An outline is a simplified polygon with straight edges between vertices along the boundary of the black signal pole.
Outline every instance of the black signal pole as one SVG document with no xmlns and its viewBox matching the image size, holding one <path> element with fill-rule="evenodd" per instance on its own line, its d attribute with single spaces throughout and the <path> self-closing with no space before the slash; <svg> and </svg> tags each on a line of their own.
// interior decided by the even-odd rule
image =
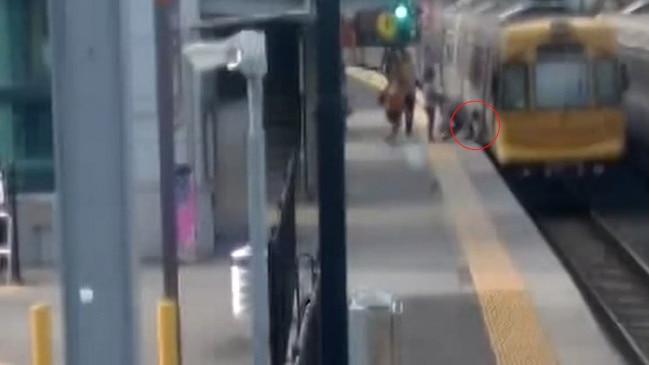
<svg viewBox="0 0 649 365">
<path fill-rule="evenodd" d="M 177 0 L 154 0 L 153 4 L 156 59 L 156 89 L 159 135 L 159 159 L 162 245 L 163 267 L 163 289 L 165 298 L 174 301 L 179 306 L 179 295 L 178 262 L 176 240 L 175 173 L 174 122 L 175 109 L 174 90 L 174 54 L 176 45 L 174 43 L 174 22 L 178 23 Z M 177 349 L 179 356 L 179 361 L 182 365 L 181 335 L 177 335 Z M 180 334 L 180 309 L 177 313 L 177 329 Z"/>
<path fill-rule="evenodd" d="M 318 108 L 318 172 L 319 230 L 321 277 L 320 297 L 321 305 L 321 365 L 348 365 L 347 304 L 346 235 L 345 167 L 344 121 L 342 108 L 341 85 L 341 64 L 342 60 L 340 42 L 340 0 L 317 0 L 317 37 L 318 57 L 317 78 L 319 103 Z"/>
</svg>

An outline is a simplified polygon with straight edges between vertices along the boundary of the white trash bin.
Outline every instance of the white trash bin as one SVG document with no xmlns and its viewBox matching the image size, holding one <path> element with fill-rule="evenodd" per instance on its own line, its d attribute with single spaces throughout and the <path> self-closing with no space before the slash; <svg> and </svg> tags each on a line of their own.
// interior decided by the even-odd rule
<svg viewBox="0 0 649 365">
<path fill-rule="evenodd" d="M 252 292 L 252 274 L 251 270 L 252 248 L 249 243 L 245 243 L 230 253 L 231 294 L 231 308 L 233 317 L 243 325 L 245 335 L 249 336 L 251 331 L 250 327 L 251 325 L 250 320 Z"/>
<path fill-rule="evenodd" d="M 400 325 L 403 309 L 402 302 L 391 294 L 375 290 L 364 290 L 353 293 L 349 306 L 349 365 L 401 365 L 401 334 Z"/>
</svg>

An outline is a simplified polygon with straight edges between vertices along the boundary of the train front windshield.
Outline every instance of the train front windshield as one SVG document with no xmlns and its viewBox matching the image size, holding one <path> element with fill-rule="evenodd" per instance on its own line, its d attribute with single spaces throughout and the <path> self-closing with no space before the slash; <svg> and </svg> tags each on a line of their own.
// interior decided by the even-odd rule
<svg viewBox="0 0 649 365">
<path fill-rule="evenodd" d="M 594 92 L 596 101 L 599 105 L 618 106 L 621 104 L 624 90 L 622 66 L 617 60 L 611 59 L 603 59 L 593 62 L 594 80 Z"/>
<path fill-rule="evenodd" d="M 590 60 L 585 57 L 571 57 L 567 56 L 560 60 L 538 60 L 535 69 L 535 106 L 541 109 L 589 108 L 593 105 L 606 106 L 617 106 L 621 100 L 621 94 L 620 69 L 617 61 L 609 59 Z"/>
<path fill-rule="evenodd" d="M 528 70 L 526 64 L 509 64 L 504 66 L 502 70 L 501 92 L 500 96 L 501 102 L 500 108 L 508 110 L 514 110 L 527 109 L 527 97 L 529 84 L 527 74 Z"/>
<path fill-rule="evenodd" d="M 589 73 L 589 66 L 587 58 L 583 55 L 566 55 L 560 56 L 559 55 L 552 57 L 538 57 L 534 71 L 535 75 L 535 108 L 544 109 L 584 108 L 590 106 L 590 91 L 592 82 Z"/>
<path fill-rule="evenodd" d="M 501 85 L 503 89 L 501 95 L 502 107 L 512 110 L 525 109 L 530 105 L 542 110 L 581 109 L 590 108 L 594 106 L 617 106 L 621 103 L 622 88 L 619 62 L 614 59 L 588 57 L 582 49 L 568 51 L 564 50 L 539 51 L 535 62 L 530 65 L 518 64 L 508 64 L 503 67 Z M 532 95 L 533 103 L 528 103 L 527 97 Z"/>
</svg>

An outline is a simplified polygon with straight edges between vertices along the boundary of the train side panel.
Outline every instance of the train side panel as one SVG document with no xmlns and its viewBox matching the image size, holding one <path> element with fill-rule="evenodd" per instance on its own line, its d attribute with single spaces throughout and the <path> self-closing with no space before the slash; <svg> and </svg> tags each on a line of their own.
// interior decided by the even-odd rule
<svg viewBox="0 0 649 365">
<path fill-rule="evenodd" d="M 495 156 L 501 165 L 552 163 L 610 162 L 615 161 L 625 152 L 626 134 L 626 121 L 624 113 L 618 108 L 596 108 L 596 109 L 573 111 L 547 111 L 531 113 L 527 112 L 501 112 L 501 132 L 494 146 Z"/>
</svg>

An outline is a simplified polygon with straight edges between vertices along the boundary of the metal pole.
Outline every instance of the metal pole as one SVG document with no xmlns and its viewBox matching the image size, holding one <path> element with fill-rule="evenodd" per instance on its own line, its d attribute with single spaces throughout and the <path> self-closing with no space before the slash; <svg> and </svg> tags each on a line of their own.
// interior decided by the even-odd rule
<svg viewBox="0 0 649 365">
<path fill-rule="evenodd" d="M 131 133 L 129 75 L 130 60 L 128 51 L 130 2 L 126 0 L 51 0 L 49 9 L 53 56 L 53 103 L 57 200 L 56 229 L 60 231 L 66 361 L 66 365 L 134 365 L 139 362 L 139 321 L 134 293 L 135 259 L 131 234 L 132 214 Z"/>
<path fill-rule="evenodd" d="M 342 111 L 341 82 L 341 54 L 339 33 L 340 25 L 340 0 L 317 0 L 318 85 L 319 97 L 318 141 L 319 239 L 320 245 L 322 333 L 321 341 L 322 365 L 348 365 L 347 305 L 346 240 L 345 177 L 344 119 Z"/>
<path fill-rule="evenodd" d="M 268 278 L 267 252 L 268 246 L 266 171 L 265 132 L 263 126 L 263 75 L 248 75 L 249 125 L 247 142 L 248 190 L 248 208 L 250 237 L 253 253 L 252 257 L 254 298 L 253 321 L 252 325 L 254 365 L 270 365 L 270 356 Z"/>
<path fill-rule="evenodd" d="M 266 174 L 266 159 L 265 134 L 263 126 L 263 79 L 267 72 L 265 41 L 265 35 L 260 32 L 245 30 L 230 38 L 225 44 L 217 42 L 211 43 L 209 47 L 200 47 L 204 50 L 193 54 L 197 58 L 206 57 L 205 52 L 209 53 L 214 67 L 225 65 L 231 70 L 237 69 L 243 73 L 248 80 L 247 84 L 249 120 L 247 139 L 247 173 L 249 238 L 252 248 L 253 288 L 253 301 L 254 305 L 252 322 L 254 365 L 270 365 L 269 336 L 269 326 L 268 275 L 267 262 L 268 240 Z M 236 50 L 241 57 L 232 58 L 231 50 Z"/>
<path fill-rule="evenodd" d="M 175 206 L 175 193 L 174 184 L 175 180 L 174 120 L 173 51 L 172 39 L 173 35 L 171 24 L 172 5 L 170 1 L 154 1 L 154 21 L 157 67 L 157 105 L 159 132 L 159 155 L 162 238 L 164 294 L 170 299 L 178 300 L 178 265 L 176 245 Z"/>
<path fill-rule="evenodd" d="M 247 77 L 247 88 L 249 119 L 247 138 L 247 154 L 248 220 L 249 238 L 252 248 L 253 300 L 252 330 L 253 338 L 253 365 L 270 365 L 270 351 L 269 314 L 267 253 L 268 249 L 267 201 L 266 178 L 266 159 L 265 134 L 263 124 L 263 79 L 267 72 L 266 47 L 265 33 L 245 29 L 229 39 L 226 44 L 228 49 L 219 58 L 227 65 L 228 69 L 241 71 Z M 227 53 L 234 49 L 239 57 L 233 57 Z"/>
<path fill-rule="evenodd" d="M 300 167 L 299 171 L 300 177 L 299 181 L 300 187 L 300 191 L 304 196 L 308 195 L 310 182 L 309 177 L 309 164 L 307 158 L 308 154 L 307 147 L 308 140 L 307 135 L 308 107 L 307 103 L 306 74 L 305 65 L 307 61 L 305 50 L 306 46 L 305 40 L 306 36 L 304 29 L 300 33 L 298 41 L 299 43 L 299 63 L 300 67 L 299 74 L 300 104 L 300 146 L 299 155 Z"/>
<path fill-rule="evenodd" d="M 17 205 L 18 186 L 15 162 L 13 162 L 9 165 L 7 173 L 5 187 L 8 193 L 5 199 L 8 199 L 10 211 L 12 216 L 11 223 L 11 231 L 12 235 L 11 239 L 12 249 L 12 262 L 11 266 L 12 270 L 12 281 L 16 284 L 23 284 L 21 273 L 20 250 L 20 240 L 18 230 L 18 223 L 19 221 Z"/>
<path fill-rule="evenodd" d="M 176 237 L 175 173 L 174 128 L 174 108 L 175 104 L 174 73 L 174 32 L 172 24 L 175 4 L 170 0 L 159 0 L 154 2 L 154 23 L 156 54 L 157 63 L 156 72 L 158 126 L 159 130 L 159 161 L 161 217 L 164 295 L 168 299 L 174 301 L 179 307 L 178 292 L 178 257 Z M 182 354 L 181 347 L 181 336 L 178 336 L 178 353 Z M 177 313 L 178 330 L 180 330 L 180 309 Z M 182 364 L 182 355 L 180 360 Z"/>
</svg>

